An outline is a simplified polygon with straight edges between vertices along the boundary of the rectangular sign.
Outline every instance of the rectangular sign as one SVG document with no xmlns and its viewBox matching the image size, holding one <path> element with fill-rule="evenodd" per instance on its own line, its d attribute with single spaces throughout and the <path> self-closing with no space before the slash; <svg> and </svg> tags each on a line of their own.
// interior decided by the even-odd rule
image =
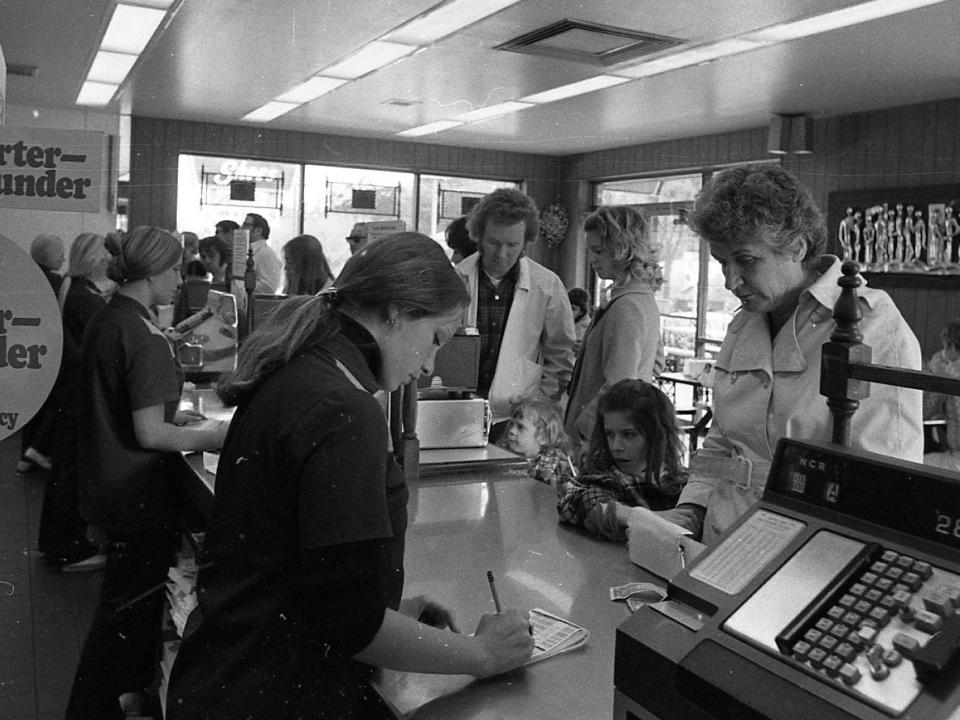
<svg viewBox="0 0 960 720">
<path fill-rule="evenodd" d="M 5 127 L 0 125 L 0 209 L 10 208 L 55 211 L 100 212 L 104 179 L 104 132 Z"/>
</svg>

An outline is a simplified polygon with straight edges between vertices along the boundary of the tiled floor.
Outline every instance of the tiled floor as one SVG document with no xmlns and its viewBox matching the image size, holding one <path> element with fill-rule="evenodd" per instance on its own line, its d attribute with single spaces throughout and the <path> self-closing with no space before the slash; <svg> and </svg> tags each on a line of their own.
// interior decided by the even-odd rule
<svg viewBox="0 0 960 720">
<path fill-rule="evenodd" d="M 48 568 L 36 550 L 36 536 L 45 479 L 44 473 L 18 475 L 15 471 L 20 449 L 19 435 L 0 441 L 0 718 L 7 720 L 61 720 L 81 647 L 91 620 L 103 572 L 65 574 Z"/>
</svg>

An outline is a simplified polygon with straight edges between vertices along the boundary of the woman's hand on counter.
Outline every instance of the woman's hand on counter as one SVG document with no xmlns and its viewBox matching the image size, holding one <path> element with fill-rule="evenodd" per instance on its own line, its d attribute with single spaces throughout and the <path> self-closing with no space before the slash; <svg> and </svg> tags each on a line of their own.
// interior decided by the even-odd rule
<svg viewBox="0 0 960 720">
<path fill-rule="evenodd" d="M 206 416 L 196 411 L 189 409 L 183 409 L 177 411 L 173 421 L 175 425 L 182 426 L 188 425 L 194 423 L 198 423 L 206 420 Z"/>
<path fill-rule="evenodd" d="M 459 632 L 454 620 L 453 613 L 446 607 L 433 601 L 425 595 L 418 595 L 402 599 L 398 609 L 400 613 L 438 629 L 449 629 L 454 632 Z"/>
<path fill-rule="evenodd" d="M 483 677 L 499 674 L 520 666 L 529 659 L 533 652 L 534 646 L 528 614 L 516 609 L 507 609 L 500 613 L 483 615 L 479 622 L 474 636 L 481 645 L 481 667 L 477 677 Z"/>
</svg>

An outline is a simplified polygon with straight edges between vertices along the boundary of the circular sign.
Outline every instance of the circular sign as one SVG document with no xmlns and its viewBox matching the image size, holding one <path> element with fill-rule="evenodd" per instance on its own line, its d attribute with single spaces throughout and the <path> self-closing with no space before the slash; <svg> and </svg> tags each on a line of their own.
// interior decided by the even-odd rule
<svg viewBox="0 0 960 720">
<path fill-rule="evenodd" d="M 0 441 L 12 435 L 37 413 L 49 395 L 57 376 L 62 356 L 62 322 L 56 297 L 45 275 L 28 253 L 11 240 L 0 234 L 0 341 Z"/>
</svg>

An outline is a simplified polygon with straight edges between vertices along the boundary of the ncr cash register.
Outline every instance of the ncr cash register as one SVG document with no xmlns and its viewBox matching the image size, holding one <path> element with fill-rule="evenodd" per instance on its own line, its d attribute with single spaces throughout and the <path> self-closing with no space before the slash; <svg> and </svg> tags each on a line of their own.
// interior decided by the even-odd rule
<svg viewBox="0 0 960 720">
<path fill-rule="evenodd" d="M 615 645 L 615 720 L 732 718 L 743 720 L 764 718 L 833 720 L 842 718 L 960 720 L 960 477 L 937 469 L 833 445 L 822 445 L 781 439 L 763 498 L 758 506 L 671 582 L 666 600 L 643 608 L 619 627 Z"/>
</svg>

